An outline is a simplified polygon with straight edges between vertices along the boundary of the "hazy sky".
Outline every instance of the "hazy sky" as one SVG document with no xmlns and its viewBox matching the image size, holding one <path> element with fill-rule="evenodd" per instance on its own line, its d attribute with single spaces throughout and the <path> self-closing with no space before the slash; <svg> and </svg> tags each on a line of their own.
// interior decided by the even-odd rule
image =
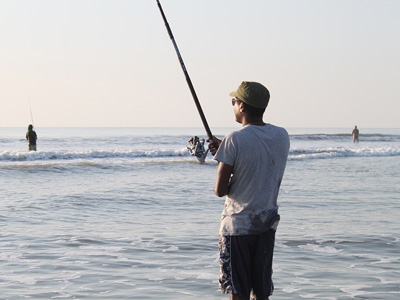
<svg viewBox="0 0 400 300">
<path fill-rule="evenodd" d="M 258 81 L 270 88 L 271 100 L 264 121 L 287 127 L 400 127 L 400 0 L 275 0 L 160 0 L 211 128 L 235 126 L 229 92 L 236 89 L 242 80 Z M 31 121 L 29 102 L 31 106 L 36 127 L 106 126 L 190 126 L 197 127 L 202 125 L 172 44 L 166 30 L 155 0 L 57 0 L 0 0 L 0 127 L 27 126 Z"/>
</svg>

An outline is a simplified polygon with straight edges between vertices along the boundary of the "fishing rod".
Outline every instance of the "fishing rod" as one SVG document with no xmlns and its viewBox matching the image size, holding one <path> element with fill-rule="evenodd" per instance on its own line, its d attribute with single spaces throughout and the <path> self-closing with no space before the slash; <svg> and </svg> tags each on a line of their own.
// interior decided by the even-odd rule
<svg viewBox="0 0 400 300">
<path fill-rule="evenodd" d="M 162 8 L 160 3 L 159 0 L 157 0 L 157 3 L 163 19 L 169 35 L 174 47 L 180 63 L 186 79 L 188 85 L 192 95 L 204 127 L 207 133 L 208 138 L 210 143 L 210 145 L 215 146 L 215 143 L 213 139 L 213 136 L 209 127 L 201 106 L 194 88 L 180 53 L 172 32 Z"/>
<path fill-rule="evenodd" d="M 32 111 L 31 106 L 29 99 L 28 100 L 28 101 L 30 112 L 32 124 L 33 128 L 35 128 L 34 124 Z"/>
</svg>

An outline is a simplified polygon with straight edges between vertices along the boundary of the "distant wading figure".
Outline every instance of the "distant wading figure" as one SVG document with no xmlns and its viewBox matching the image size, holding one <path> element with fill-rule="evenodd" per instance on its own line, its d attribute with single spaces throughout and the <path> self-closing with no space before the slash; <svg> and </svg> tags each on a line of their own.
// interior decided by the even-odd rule
<svg viewBox="0 0 400 300">
<path fill-rule="evenodd" d="M 26 134 L 26 138 L 28 142 L 28 147 L 29 151 L 36 151 L 37 149 L 36 145 L 37 135 L 35 131 L 33 129 L 33 125 L 30 124 L 28 127 L 28 130 Z"/>
<path fill-rule="evenodd" d="M 219 283 L 222 293 L 230 293 L 230 300 L 249 300 L 252 294 L 252 299 L 267 300 L 273 291 L 272 274 L 272 264 L 275 239 L 275 233 L 280 218 L 278 211 L 277 199 L 287 160 L 289 148 L 289 136 L 285 129 L 263 122 L 263 115 L 270 98 L 269 92 L 262 84 L 255 82 L 243 82 L 236 91 L 231 93 L 233 109 L 237 122 L 244 126 L 239 130 L 230 133 L 221 141 L 213 136 L 216 146 L 209 146 L 215 160 L 219 162 L 215 187 L 215 194 L 220 197 L 226 196 L 225 206 L 221 216 L 220 238 L 219 242 L 220 258 L 220 276 Z"/>
<path fill-rule="evenodd" d="M 359 143 L 359 131 L 357 127 L 356 125 L 352 132 L 353 140 L 354 143 Z"/>
</svg>

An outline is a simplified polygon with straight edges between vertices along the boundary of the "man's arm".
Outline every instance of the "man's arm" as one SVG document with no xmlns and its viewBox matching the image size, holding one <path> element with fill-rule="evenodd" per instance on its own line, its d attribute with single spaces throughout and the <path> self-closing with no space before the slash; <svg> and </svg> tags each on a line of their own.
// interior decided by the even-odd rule
<svg viewBox="0 0 400 300">
<path fill-rule="evenodd" d="M 229 190 L 229 185 L 231 176 L 233 169 L 233 167 L 227 164 L 220 162 L 218 166 L 217 177 L 215 184 L 215 193 L 218 197 L 222 197 L 228 194 Z"/>
</svg>

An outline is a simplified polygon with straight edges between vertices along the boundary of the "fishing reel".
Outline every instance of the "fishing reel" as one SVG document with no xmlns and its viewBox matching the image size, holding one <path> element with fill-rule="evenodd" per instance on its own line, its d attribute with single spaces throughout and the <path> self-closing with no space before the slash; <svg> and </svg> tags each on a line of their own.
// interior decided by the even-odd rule
<svg viewBox="0 0 400 300">
<path fill-rule="evenodd" d="M 204 146 L 205 142 L 205 140 L 204 139 L 200 140 L 197 136 L 193 136 L 188 142 L 187 148 L 189 152 L 192 156 L 195 156 L 199 163 L 204 163 L 205 160 L 208 153 L 209 149 L 206 150 Z"/>
</svg>

